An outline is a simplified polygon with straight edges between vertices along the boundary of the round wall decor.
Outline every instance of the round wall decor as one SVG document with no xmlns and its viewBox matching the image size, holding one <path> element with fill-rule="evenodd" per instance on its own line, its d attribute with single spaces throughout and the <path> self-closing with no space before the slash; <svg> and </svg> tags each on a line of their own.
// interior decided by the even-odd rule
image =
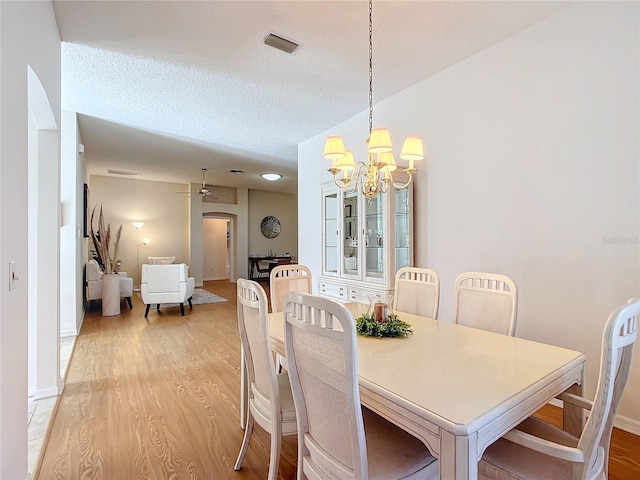
<svg viewBox="0 0 640 480">
<path fill-rule="evenodd" d="M 263 235 L 268 238 L 274 238 L 278 236 L 281 229 L 281 225 L 278 219 L 274 216 L 267 216 L 262 219 L 260 228 Z"/>
</svg>

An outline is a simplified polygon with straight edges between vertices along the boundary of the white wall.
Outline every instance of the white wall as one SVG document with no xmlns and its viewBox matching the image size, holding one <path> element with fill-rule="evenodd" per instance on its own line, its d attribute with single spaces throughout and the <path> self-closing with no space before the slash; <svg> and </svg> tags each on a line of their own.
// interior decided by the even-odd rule
<svg viewBox="0 0 640 480">
<path fill-rule="evenodd" d="M 29 394 L 38 399 L 55 396 L 63 390 L 60 374 L 59 273 L 59 246 L 60 232 L 59 187 L 60 183 L 59 136 L 53 113 L 41 83 L 34 71 L 28 70 L 28 95 L 30 116 L 34 121 L 29 123 L 28 207 L 29 211 L 28 228 L 29 245 L 28 254 L 29 283 L 28 298 L 29 332 Z"/>
<path fill-rule="evenodd" d="M 204 255 L 203 256 L 203 280 L 220 280 L 229 278 L 228 271 L 228 265 L 227 230 L 229 223 L 229 219 L 211 218 L 203 218 Z"/>
<path fill-rule="evenodd" d="M 297 216 L 297 195 L 250 190 L 249 195 L 249 254 L 265 255 L 270 251 L 278 255 L 289 253 L 296 258 L 297 250 L 298 221 Z M 281 233 L 276 237 L 271 239 L 264 236 L 261 232 L 260 226 L 263 218 L 270 215 L 277 217 L 281 225 Z"/>
<path fill-rule="evenodd" d="M 88 250 L 88 239 L 83 237 L 83 193 L 84 183 L 88 183 L 85 155 L 79 154 L 79 146 L 82 140 L 80 135 L 76 112 L 64 111 L 61 114 L 61 166 L 60 199 L 62 211 L 62 224 L 60 230 L 60 328 L 62 336 L 71 336 L 79 334 L 84 314 L 84 301 L 85 295 L 84 266 L 87 260 Z"/>
<path fill-rule="evenodd" d="M 398 150 L 402 138 L 412 133 L 425 139 L 426 157 L 420 165 L 415 187 L 416 223 L 416 265 L 435 269 L 441 276 L 440 318 L 446 321 L 452 315 L 453 281 L 460 272 L 475 270 L 504 273 L 515 279 L 519 289 L 517 336 L 576 349 L 587 355 L 586 394 L 593 397 L 598 372 L 601 332 L 611 310 L 631 297 L 640 295 L 639 235 L 640 200 L 638 195 L 639 165 L 639 5 L 635 3 L 579 2 L 375 106 L 374 126 L 389 126 Z M 342 134 L 351 147 L 358 147 L 367 134 L 366 112 L 299 145 L 299 197 L 299 261 L 310 266 L 315 276 L 321 273 L 320 183 L 330 179 L 321 157 L 324 140 L 328 134 Z M 640 355 L 635 355 L 632 377 L 618 413 L 640 424 Z"/>
<path fill-rule="evenodd" d="M 121 270 L 126 272 L 134 281 L 134 285 L 139 285 L 140 265 L 148 262 L 148 256 L 176 256 L 176 262 L 189 264 L 188 226 L 189 222 L 188 198 L 175 193 L 185 189 L 185 184 L 148 181 L 143 180 L 91 175 L 89 185 L 90 194 L 89 199 L 90 213 L 94 206 L 98 205 L 94 219 L 94 230 L 98 227 L 99 205 L 102 204 L 105 223 L 110 223 L 113 239 L 118 227 L 122 224 L 119 258 L 122 262 Z M 148 245 L 138 247 L 138 265 L 136 265 L 136 254 L 137 248 L 136 229 L 132 226 L 132 221 L 141 221 L 145 224 L 139 229 L 139 239 L 148 238 L 152 242 Z"/>
<path fill-rule="evenodd" d="M 28 286 L 27 257 L 27 163 L 28 150 L 27 141 L 27 65 L 31 66 L 44 87 L 58 126 L 60 122 L 60 41 L 51 2 L 0 2 L 0 69 L 3 73 L 0 88 L 0 102 L 2 106 L 0 113 L 0 286 L 0 478 L 23 480 L 27 475 L 27 293 Z M 14 261 L 20 276 L 15 289 L 9 292 L 8 267 L 10 261 Z"/>
</svg>

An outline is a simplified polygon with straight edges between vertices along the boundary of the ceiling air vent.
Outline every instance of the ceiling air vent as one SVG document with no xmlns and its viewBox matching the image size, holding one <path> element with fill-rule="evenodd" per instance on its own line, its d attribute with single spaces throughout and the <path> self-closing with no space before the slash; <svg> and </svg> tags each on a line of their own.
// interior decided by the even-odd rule
<svg viewBox="0 0 640 480">
<path fill-rule="evenodd" d="M 140 172 L 124 170 L 108 169 L 108 173 L 110 174 L 128 176 L 141 176 Z"/>
<path fill-rule="evenodd" d="M 288 39 L 282 37 L 271 32 L 269 32 L 264 40 L 264 44 L 275 48 L 290 54 L 292 54 L 298 50 L 300 46 L 300 44 Z"/>
</svg>

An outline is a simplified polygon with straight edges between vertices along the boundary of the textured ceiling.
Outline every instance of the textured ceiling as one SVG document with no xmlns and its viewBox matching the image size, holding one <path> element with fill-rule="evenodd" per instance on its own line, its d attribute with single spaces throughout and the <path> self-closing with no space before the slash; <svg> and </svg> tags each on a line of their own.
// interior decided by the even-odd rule
<svg viewBox="0 0 640 480">
<path fill-rule="evenodd" d="M 80 113 L 80 127 L 90 174 L 104 175 L 109 168 L 138 171 L 143 179 L 182 182 L 201 182 L 201 168 L 208 168 L 206 183 L 293 192 L 297 189 L 297 144 L 361 112 L 368 106 L 368 7 L 366 1 L 127 1 L 53 1 L 62 41 L 62 108 Z M 373 9 L 374 103 L 388 97 L 513 34 L 562 8 L 567 2 L 374 1 Z M 302 43 L 302 48 L 291 56 L 261 43 L 269 31 Z M 280 182 L 266 182 L 257 175 L 264 172 L 278 172 L 284 176 Z M 243 175 L 228 173 L 230 169 L 245 170 Z"/>
</svg>

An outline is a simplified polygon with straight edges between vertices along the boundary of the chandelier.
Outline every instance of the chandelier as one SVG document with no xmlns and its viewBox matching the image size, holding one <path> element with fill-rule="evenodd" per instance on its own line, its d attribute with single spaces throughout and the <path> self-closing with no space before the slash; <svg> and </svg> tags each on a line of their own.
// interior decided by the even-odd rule
<svg viewBox="0 0 640 480">
<path fill-rule="evenodd" d="M 391 185 L 398 189 L 407 188 L 411 182 L 413 174 L 417 171 L 413 163 L 424 158 L 424 152 L 422 139 L 415 137 L 406 138 L 399 157 L 409 162 L 408 168 L 402 169 L 406 176 L 404 182 L 398 183 L 393 179 L 393 172 L 398 169 L 392 150 L 391 136 L 389 130 L 385 128 L 379 128 L 373 129 L 373 107 L 372 17 L 372 0 L 369 0 L 369 136 L 366 140 L 368 159 L 366 163 L 361 161 L 355 162 L 352 152 L 345 149 L 344 142 L 341 136 L 329 136 L 325 142 L 324 157 L 332 161 L 331 168 L 327 169 L 333 176 L 334 182 L 337 186 L 350 192 L 355 192 L 360 184 L 363 193 L 368 199 L 369 203 L 379 192 L 386 193 Z"/>
</svg>

